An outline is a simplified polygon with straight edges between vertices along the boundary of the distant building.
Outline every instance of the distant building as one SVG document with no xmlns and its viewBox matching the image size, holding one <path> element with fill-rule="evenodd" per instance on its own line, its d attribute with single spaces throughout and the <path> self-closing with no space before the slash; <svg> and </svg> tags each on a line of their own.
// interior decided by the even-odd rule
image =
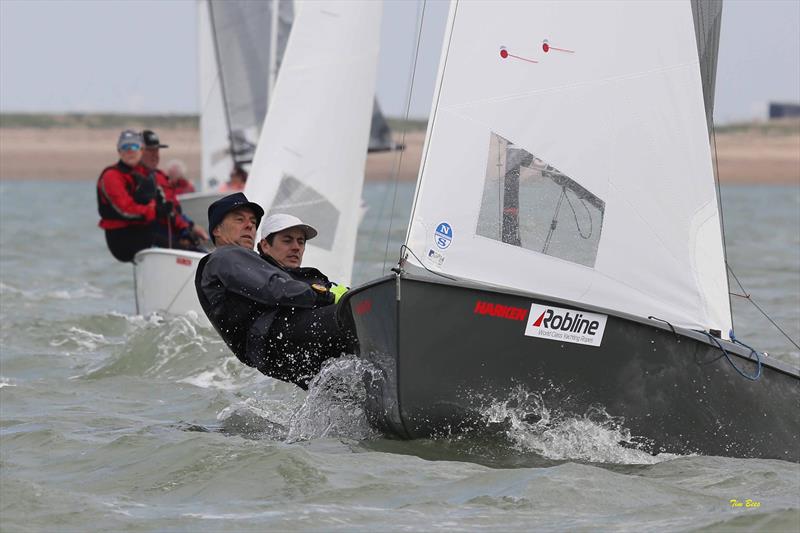
<svg viewBox="0 0 800 533">
<path fill-rule="evenodd" d="M 769 119 L 774 119 L 790 117 L 800 117 L 800 103 L 779 103 L 771 102 L 769 105 L 769 113 L 768 115 Z"/>
</svg>

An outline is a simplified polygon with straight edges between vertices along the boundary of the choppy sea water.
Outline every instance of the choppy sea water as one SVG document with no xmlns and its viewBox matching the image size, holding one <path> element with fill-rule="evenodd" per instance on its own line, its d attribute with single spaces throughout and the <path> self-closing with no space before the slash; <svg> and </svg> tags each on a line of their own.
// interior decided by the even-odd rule
<svg viewBox="0 0 800 533">
<path fill-rule="evenodd" d="M 0 531 L 164 530 L 169 531 L 304 530 L 714 530 L 793 531 L 800 530 L 800 466 L 783 461 L 694 456 L 650 456 L 619 444 L 626 430 L 601 412 L 544 425 L 528 424 L 511 405 L 533 406 L 543 418 L 557 419 L 557 409 L 531 394 L 487 409 L 487 419 L 507 422 L 503 435 L 474 435 L 410 442 L 392 441 L 365 424 L 359 375 L 366 369 L 355 357 L 336 360 L 320 374 L 308 394 L 240 365 L 213 332 L 184 317 L 135 316 L 131 265 L 118 264 L 108 255 L 97 221 L 93 183 L 5 182 L 0 183 Z M 800 187 L 754 187 L 723 188 L 728 258 L 748 291 L 794 339 L 800 336 Z M 396 257 L 413 191 L 407 184 L 398 191 L 396 217 L 389 218 L 391 185 L 369 183 L 364 195 L 370 208 L 361 229 L 355 279 L 367 280 L 383 271 L 387 226 L 393 225 L 388 257 Z M 799 365 L 800 355 L 746 300 L 734 298 L 736 336 L 777 358 Z"/>
</svg>

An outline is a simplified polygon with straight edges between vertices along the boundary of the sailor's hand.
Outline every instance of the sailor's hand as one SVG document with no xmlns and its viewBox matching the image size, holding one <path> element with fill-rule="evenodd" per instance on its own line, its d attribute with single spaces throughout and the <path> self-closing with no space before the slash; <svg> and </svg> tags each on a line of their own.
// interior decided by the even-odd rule
<svg viewBox="0 0 800 533">
<path fill-rule="evenodd" d="M 209 241 L 209 235 L 202 226 L 195 224 L 192 228 L 192 233 L 198 238 L 203 241 Z"/>
<path fill-rule="evenodd" d="M 320 307 L 332 304 L 335 302 L 335 298 L 334 294 L 329 291 L 328 288 L 320 284 L 315 283 L 311 284 L 311 288 L 316 292 L 317 298 L 315 304 Z"/>
<path fill-rule="evenodd" d="M 172 214 L 173 208 L 173 203 L 169 201 L 162 201 L 164 202 L 157 203 L 156 210 L 158 217 L 168 217 Z"/>
<path fill-rule="evenodd" d="M 334 295 L 334 303 L 338 303 L 341 298 L 350 288 L 343 285 L 339 285 L 335 284 L 328 290 Z"/>
</svg>

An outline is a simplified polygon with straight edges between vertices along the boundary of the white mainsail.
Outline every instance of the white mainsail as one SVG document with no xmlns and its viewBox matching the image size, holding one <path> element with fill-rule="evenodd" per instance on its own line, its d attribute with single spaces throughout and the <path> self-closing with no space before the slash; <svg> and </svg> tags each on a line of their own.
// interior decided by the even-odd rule
<svg viewBox="0 0 800 533">
<path fill-rule="evenodd" d="M 378 55 L 381 6 L 379 2 L 358 3 L 342 1 L 321 3 L 298 3 L 295 27 L 289 38 L 282 67 L 273 94 L 245 191 L 248 198 L 261 204 L 268 214 L 277 212 L 290 213 L 319 229 L 321 233 L 307 244 L 303 263 L 319 268 L 335 282 L 349 284 L 352 271 L 372 108 Z"/>
<path fill-rule="evenodd" d="M 727 278 L 691 3 L 687 1 L 641 2 L 456 2 L 452 4 L 407 243 L 426 268 L 488 284 L 513 288 L 645 317 L 653 316 L 679 326 L 702 330 L 717 329 L 726 337 L 731 325 Z"/>
<path fill-rule="evenodd" d="M 201 189 L 206 190 L 226 181 L 232 166 L 232 161 L 229 155 L 230 147 L 221 82 L 219 77 L 208 0 L 197 1 L 198 31 L 199 84 L 200 88 L 199 99 L 201 112 L 200 117 L 200 127 L 202 148 L 201 155 Z"/>
</svg>

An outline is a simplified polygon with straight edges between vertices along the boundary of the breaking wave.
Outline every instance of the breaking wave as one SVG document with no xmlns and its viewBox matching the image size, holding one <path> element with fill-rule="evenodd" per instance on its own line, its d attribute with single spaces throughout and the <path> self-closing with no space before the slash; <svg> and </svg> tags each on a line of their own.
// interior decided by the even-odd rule
<svg viewBox="0 0 800 533">
<path fill-rule="evenodd" d="M 104 292 L 99 288 L 87 282 L 78 283 L 77 286 L 66 288 L 50 288 L 20 289 L 4 282 L 0 282 L 0 295 L 21 297 L 24 300 L 36 302 L 52 300 L 70 300 L 93 299 L 100 299 L 104 297 Z"/>
<path fill-rule="evenodd" d="M 289 426 L 288 441 L 294 441 L 330 437 L 342 437 L 359 440 L 367 439 L 379 435 L 368 423 L 365 406 L 367 392 L 364 378 L 366 374 L 373 374 L 378 371 L 368 362 L 355 356 L 350 355 L 327 361 L 320 372 L 310 383 L 309 391 L 302 404 L 293 414 Z"/>
<path fill-rule="evenodd" d="M 365 409 L 366 389 L 364 385 L 364 374 L 374 371 L 367 362 L 350 355 L 326 361 L 319 373 L 311 382 L 307 393 L 291 385 L 263 377 L 272 386 L 262 386 L 256 391 L 242 391 L 245 398 L 224 408 L 217 417 L 222 432 L 252 438 L 264 438 L 284 441 L 288 443 L 327 438 L 340 438 L 356 440 L 365 440 L 380 435 L 368 423 Z"/>
<path fill-rule="evenodd" d="M 487 424 L 498 427 L 513 447 L 522 452 L 532 452 L 553 460 L 575 460 L 599 463 L 634 464 L 653 464 L 679 457 L 678 455 L 662 453 L 654 456 L 641 448 L 643 442 L 624 427 L 624 419 L 608 414 L 603 406 L 596 405 L 579 415 L 565 413 L 547 406 L 543 394 L 518 388 L 510 397 L 502 401 L 496 401 L 481 409 L 480 414 Z"/>
</svg>

